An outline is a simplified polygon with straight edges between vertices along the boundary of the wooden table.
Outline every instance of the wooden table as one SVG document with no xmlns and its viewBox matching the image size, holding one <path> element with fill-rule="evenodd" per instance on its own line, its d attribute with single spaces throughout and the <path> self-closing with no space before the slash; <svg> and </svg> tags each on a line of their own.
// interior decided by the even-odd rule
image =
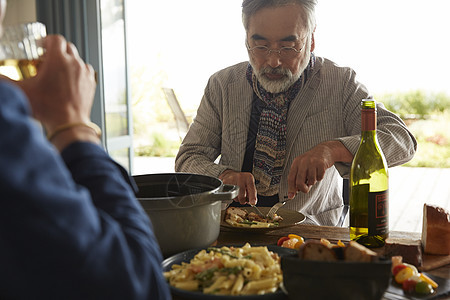
<svg viewBox="0 0 450 300">
<path fill-rule="evenodd" d="M 240 245 L 249 242 L 252 246 L 263 245 L 276 245 L 279 238 L 291 234 L 296 234 L 301 236 L 306 239 L 316 239 L 325 238 L 332 242 L 336 242 L 340 240 L 344 242 L 349 240 L 349 229 L 342 227 L 319 226 L 299 224 L 292 227 L 282 228 L 268 232 L 262 233 L 254 233 L 247 231 L 238 231 L 226 228 L 222 228 L 215 246 L 230 245 Z M 436 269 L 427 271 L 427 273 L 444 278 L 450 279 L 450 263 Z M 416 240 L 420 239 L 420 233 L 406 232 L 397 232 L 393 231 L 389 236 L 393 238 L 403 238 L 412 240 Z M 384 253 L 384 247 L 373 249 L 371 249 L 381 254 Z M 173 299 L 177 300 L 182 298 L 174 297 Z"/>
<path fill-rule="evenodd" d="M 349 241 L 349 229 L 344 227 L 317 226 L 300 224 L 292 227 L 282 228 L 262 234 L 249 233 L 248 231 L 234 231 L 227 228 L 221 228 L 221 231 L 217 241 L 217 246 L 226 245 L 241 244 L 247 242 L 253 245 L 276 245 L 279 238 L 291 234 L 296 234 L 306 239 L 317 239 L 324 238 L 334 242 L 340 240 L 344 242 Z M 400 238 L 410 240 L 420 240 L 420 233 L 416 232 L 406 232 L 392 231 L 388 234 L 390 238 Z M 427 270 L 427 273 L 444 278 L 450 279 L 450 259 L 449 263 L 441 267 L 431 270 Z M 384 247 L 371 249 L 380 254 L 384 254 Z M 425 255 L 423 259 L 432 259 L 431 256 Z"/>
</svg>

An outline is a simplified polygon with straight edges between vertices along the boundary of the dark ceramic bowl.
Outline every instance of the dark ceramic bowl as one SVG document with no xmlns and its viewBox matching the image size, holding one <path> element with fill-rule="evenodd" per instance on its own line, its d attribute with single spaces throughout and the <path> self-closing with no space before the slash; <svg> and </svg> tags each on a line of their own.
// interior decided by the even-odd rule
<svg viewBox="0 0 450 300">
<path fill-rule="evenodd" d="M 347 300 L 352 299 L 358 300 L 371 299 L 381 299 L 384 293 L 388 287 L 391 279 L 391 260 L 381 258 L 376 262 L 366 263 L 344 262 L 345 261 L 331 262 L 313 261 L 301 260 L 295 256 L 286 256 L 281 258 L 281 266 L 283 273 L 283 283 L 289 299 L 343 299 Z"/>
</svg>

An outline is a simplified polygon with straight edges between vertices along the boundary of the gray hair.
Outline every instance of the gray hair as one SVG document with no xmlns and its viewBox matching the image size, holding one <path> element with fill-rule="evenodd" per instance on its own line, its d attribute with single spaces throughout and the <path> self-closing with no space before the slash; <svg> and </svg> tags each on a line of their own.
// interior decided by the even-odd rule
<svg viewBox="0 0 450 300">
<path fill-rule="evenodd" d="M 289 4 L 298 4 L 303 8 L 305 16 L 305 23 L 304 25 L 307 29 L 309 33 L 313 32 L 316 26 L 315 11 L 315 7 L 317 3 L 317 0 L 243 0 L 242 7 L 242 19 L 244 27 L 247 32 L 248 28 L 249 22 L 250 17 L 254 15 L 258 11 L 263 8 L 272 7 L 278 7 L 283 6 Z"/>
</svg>

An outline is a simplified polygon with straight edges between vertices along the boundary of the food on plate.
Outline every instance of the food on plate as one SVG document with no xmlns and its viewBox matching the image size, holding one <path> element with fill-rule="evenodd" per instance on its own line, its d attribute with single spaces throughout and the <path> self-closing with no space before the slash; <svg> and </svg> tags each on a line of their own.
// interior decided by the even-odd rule
<svg viewBox="0 0 450 300">
<path fill-rule="evenodd" d="M 432 205 L 424 204 L 423 211 L 423 217 L 422 238 L 421 238 L 425 253 L 439 255 L 446 255 L 450 254 L 450 213 L 446 209 L 436 206 Z"/>
<path fill-rule="evenodd" d="M 280 216 L 275 214 L 273 218 L 267 217 L 263 217 L 253 212 L 248 212 L 247 210 L 237 207 L 228 207 L 225 213 L 224 221 L 232 226 L 239 227 L 262 228 L 266 228 L 275 227 L 279 226 L 279 222 L 284 219 Z"/>
<path fill-rule="evenodd" d="M 339 241 L 338 244 L 333 244 L 325 239 L 321 239 L 321 241 L 309 240 L 299 247 L 298 257 L 305 260 L 328 261 L 336 261 L 341 260 L 349 262 L 373 262 L 378 258 L 377 253 L 354 241 L 351 241 L 346 245 Z"/>
<path fill-rule="evenodd" d="M 190 261 L 172 265 L 172 270 L 163 273 L 171 286 L 181 289 L 191 291 L 198 291 L 206 294 L 225 295 L 261 295 L 276 292 L 283 280 L 280 264 L 280 258 L 277 253 L 268 250 L 266 246 L 253 247 L 247 243 L 242 247 L 223 247 L 219 248 L 211 247 L 206 250 L 202 250 L 195 255 Z"/>
<path fill-rule="evenodd" d="M 290 234 L 287 236 L 282 237 L 278 240 L 277 245 L 285 248 L 296 249 L 298 249 L 304 242 L 304 238 L 295 234 Z"/>
<path fill-rule="evenodd" d="M 420 240 L 411 241 L 411 240 L 400 238 L 387 238 L 384 250 L 384 254 L 386 257 L 401 256 L 403 257 L 403 262 L 411 264 L 417 267 L 422 266 L 422 244 Z"/>
<path fill-rule="evenodd" d="M 345 247 L 345 244 L 340 240 L 335 244 L 332 243 L 328 240 L 324 238 L 322 238 L 321 237 L 320 242 L 323 244 L 331 248 L 338 247 Z"/>
<path fill-rule="evenodd" d="M 375 261 L 378 256 L 377 253 L 354 241 L 350 241 L 348 245 L 342 249 L 344 249 L 344 259 L 345 261 L 354 262 L 370 262 Z"/>
<path fill-rule="evenodd" d="M 338 259 L 337 253 L 330 247 L 322 243 L 315 241 L 308 241 L 299 248 L 299 258 L 306 260 L 329 261 L 337 261 Z"/>
<path fill-rule="evenodd" d="M 407 293 L 428 294 L 432 294 L 438 286 L 438 284 L 424 273 L 420 273 L 415 266 L 407 263 L 403 262 L 401 256 L 392 256 L 392 274 L 396 283 L 402 287 L 403 291 Z"/>
</svg>

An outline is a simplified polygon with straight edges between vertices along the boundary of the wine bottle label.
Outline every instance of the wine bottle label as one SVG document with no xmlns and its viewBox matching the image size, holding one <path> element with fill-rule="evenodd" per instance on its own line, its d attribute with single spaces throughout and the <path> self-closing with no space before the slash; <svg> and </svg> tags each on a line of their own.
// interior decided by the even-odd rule
<svg viewBox="0 0 450 300">
<path fill-rule="evenodd" d="M 388 233 L 388 190 L 380 192 L 369 192 L 368 199 L 368 223 L 368 231 L 369 235 L 382 235 Z"/>
</svg>

